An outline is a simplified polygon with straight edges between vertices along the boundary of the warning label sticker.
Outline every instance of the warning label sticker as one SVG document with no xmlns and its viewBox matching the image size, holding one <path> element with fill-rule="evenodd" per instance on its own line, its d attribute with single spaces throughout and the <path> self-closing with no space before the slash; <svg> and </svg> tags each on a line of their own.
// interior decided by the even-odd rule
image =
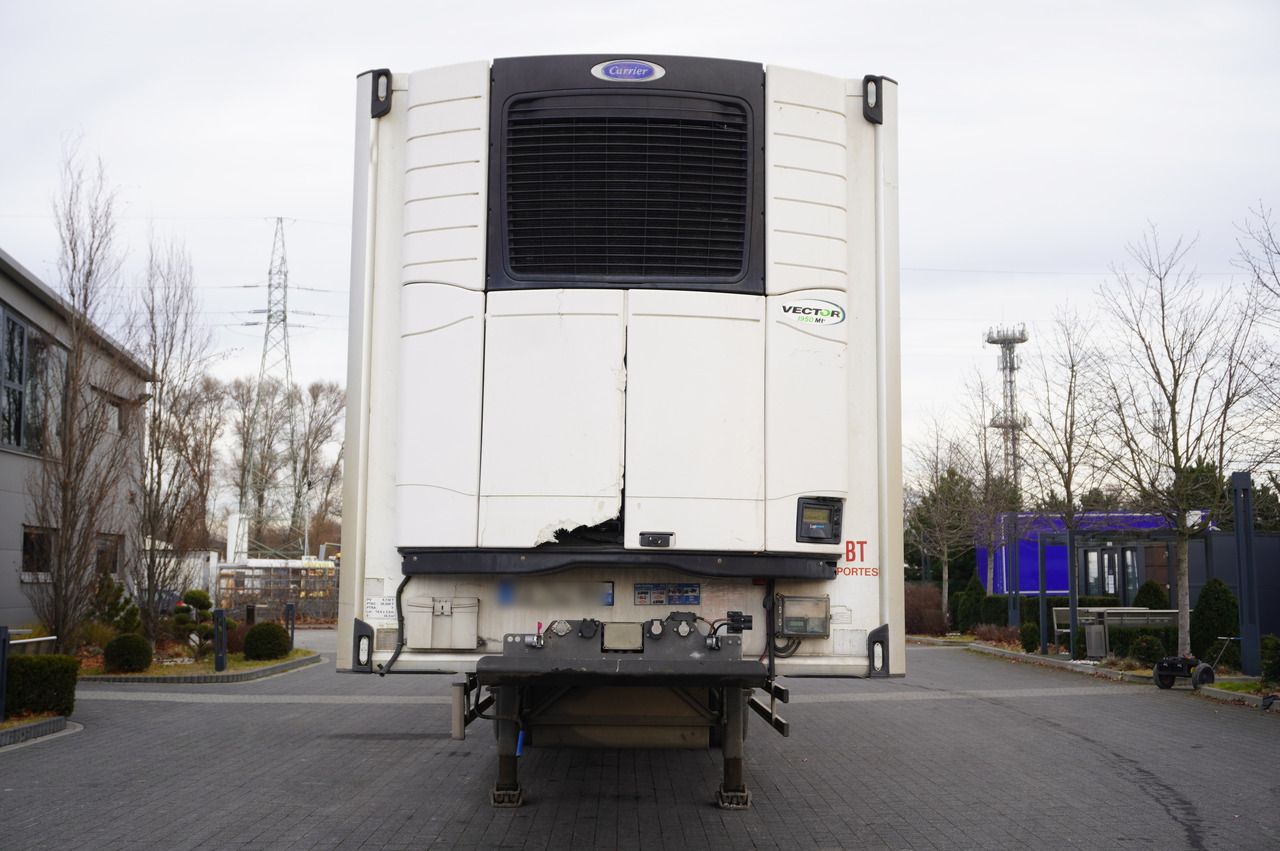
<svg viewBox="0 0 1280 851">
<path fill-rule="evenodd" d="M 640 606 L 657 605 L 683 605 L 696 606 L 700 605 L 701 587 L 699 583 L 638 583 L 633 586 L 634 590 L 634 605 Z"/>
<path fill-rule="evenodd" d="M 368 621 L 383 620 L 396 620 L 395 596 L 366 597 L 365 606 L 364 620 Z"/>
</svg>

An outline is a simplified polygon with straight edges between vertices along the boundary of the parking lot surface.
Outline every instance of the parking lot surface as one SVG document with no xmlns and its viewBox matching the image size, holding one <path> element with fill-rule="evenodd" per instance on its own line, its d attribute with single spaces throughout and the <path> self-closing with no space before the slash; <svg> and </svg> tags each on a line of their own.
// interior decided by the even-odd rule
<svg viewBox="0 0 1280 851">
<path fill-rule="evenodd" d="M 721 770 L 717 751 L 528 750 L 520 767 L 528 803 L 520 809 L 493 809 L 487 802 L 496 767 L 496 748 L 487 722 L 476 722 L 461 743 L 449 738 L 449 677 L 335 674 L 333 631 L 299 632 L 299 642 L 325 653 L 323 664 L 249 683 L 192 685 L 81 683 L 73 719 L 83 729 L 0 750 L 0 849 L 660 848 L 785 849 L 844 848 L 943 849 L 1047 848 L 1272 849 L 1280 847 L 1280 718 L 1252 709 L 1209 701 L 1182 686 L 1164 691 L 986 657 L 953 647 L 909 647 L 906 678 L 890 680 L 786 680 L 793 701 L 783 709 L 793 734 L 784 740 L 753 715 L 747 745 L 747 782 L 755 797 L 750 811 L 723 811 L 712 805 Z"/>
</svg>

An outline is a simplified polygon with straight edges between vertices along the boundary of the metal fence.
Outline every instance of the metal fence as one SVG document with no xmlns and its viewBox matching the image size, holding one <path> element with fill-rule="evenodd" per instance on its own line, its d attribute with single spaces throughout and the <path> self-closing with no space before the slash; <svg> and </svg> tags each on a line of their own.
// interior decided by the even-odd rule
<svg viewBox="0 0 1280 851">
<path fill-rule="evenodd" d="M 218 574 L 214 597 L 215 607 L 224 609 L 230 616 L 244 622 L 247 606 L 255 606 L 255 620 L 283 619 L 285 604 L 294 603 L 297 620 L 301 622 L 336 622 L 338 599 L 337 567 L 328 566 L 276 564 L 264 566 L 246 566 L 224 565 Z"/>
</svg>

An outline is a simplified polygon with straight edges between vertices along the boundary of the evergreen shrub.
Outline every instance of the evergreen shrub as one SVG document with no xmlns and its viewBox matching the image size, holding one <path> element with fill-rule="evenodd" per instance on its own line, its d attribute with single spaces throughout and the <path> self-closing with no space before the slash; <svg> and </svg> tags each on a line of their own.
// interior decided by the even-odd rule
<svg viewBox="0 0 1280 851">
<path fill-rule="evenodd" d="M 1140 586 L 1131 603 L 1135 607 L 1143 607 L 1156 610 L 1166 610 L 1170 609 L 1169 599 L 1162 586 L 1149 579 Z"/>
<path fill-rule="evenodd" d="M 1277 636 L 1268 634 L 1261 637 L 1261 679 L 1272 684 L 1280 684 L 1280 640 Z"/>
<path fill-rule="evenodd" d="M 139 672 L 146 670 L 152 663 L 153 654 L 151 646 L 145 637 L 134 633 L 120 635 L 108 642 L 103 651 L 104 667 L 110 673 Z"/>
<path fill-rule="evenodd" d="M 970 579 L 963 592 L 959 603 L 957 625 L 958 631 L 963 634 L 970 634 L 980 620 L 983 601 L 987 593 L 976 575 Z"/>
<path fill-rule="evenodd" d="M 1170 654 L 1166 653 L 1164 644 L 1156 635 L 1144 634 L 1136 637 L 1130 646 L 1126 655 L 1136 660 L 1144 666 L 1153 666 L 1161 659 Z"/>
<path fill-rule="evenodd" d="M 1205 584 L 1190 615 L 1190 638 L 1192 655 L 1212 665 L 1224 643 L 1218 640 L 1218 636 L 1239 636 L 1239 614 L 1237 601 L 1230 589 L 1222 580 L 1215 578 Z M 1240 643 L 1232 640 L 1223 653 L 1219 664 L 1238 671 L 1241 664 Z"/>
<path fill-rule="evenodd" d="M 183 603 L 192 608 L 201 611 L 206 611 L 212 608 L 212 602 L 209 594 L 202 590 L 196 589 L 192 589 L 185 592 L 183 596 Z"/>
<path fill-rule="evenodd" d="M 111 626 L 116 633 L 138 632 L 142 627 L 139 609 L 130 595 L 126 594 L 123 583 L 108 580 L 102 583 L 96 593 L 91 612 L 92 621 Z"/>
<path fill-rule="evenodd" d="M 1020 640 L 1023 648 L 1026 653 L 1038 653 L 1040 645 L 1040 635 L 1038 623 L 1023 621 L 1020 627 Z"/>
<path fill-rule="evenodd" d="M 264 621 L 249 628 L 244 639 L 244 656 L 246 660 L 268 660 L 282 658 L 288 655 L 291 649 L 288 631 L 281 625 L 272 621 Z"/>
<path fill-rule="evenodd" d="M 73 713 L 79 659 L 65 655 L 11 655 L 8 660 L 5 696 L 5 717 L 13 717 L 27 713 L 53 712 L 67 717 Z"/>
</svg>

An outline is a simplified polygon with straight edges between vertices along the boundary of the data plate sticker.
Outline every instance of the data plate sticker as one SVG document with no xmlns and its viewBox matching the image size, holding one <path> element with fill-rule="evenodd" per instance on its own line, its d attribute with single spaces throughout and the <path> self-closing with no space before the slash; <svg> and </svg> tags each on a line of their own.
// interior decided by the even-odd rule
<svg viewBox="0 0 1280 851">
<path fill-rule="evenodd" d="M 634 587 L 634 605 L 641 606 L 656 605 L 679 606 L 700 606 L 700 583 L 636 583 Z"/>
<path fill-rule="evenodd" d="M 366 597 L 365 608 L 365 621 L 389 620 L 393 621 L 397 619 L 395 601 L 395 596 Z"/>
</svg>

